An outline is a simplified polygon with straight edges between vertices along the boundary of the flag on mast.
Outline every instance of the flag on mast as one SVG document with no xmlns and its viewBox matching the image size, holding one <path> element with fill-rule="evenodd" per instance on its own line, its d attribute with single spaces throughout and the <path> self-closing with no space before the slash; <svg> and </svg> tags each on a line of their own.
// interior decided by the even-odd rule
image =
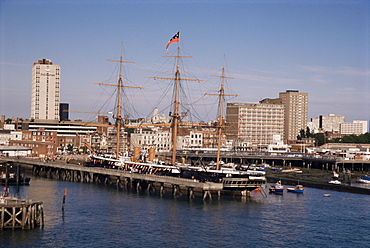
<svg viewBox="0 0 370 248">
<path fill-rule="evenodd" d="M 179 35 L 180 37 L 180 31 L 178 31 L 169 41 L 166 46 L 166 51 L 168 54 L 168 49 L 169 45 L 175 42 L 179 42 L 180 38 Z"/>
</svg>

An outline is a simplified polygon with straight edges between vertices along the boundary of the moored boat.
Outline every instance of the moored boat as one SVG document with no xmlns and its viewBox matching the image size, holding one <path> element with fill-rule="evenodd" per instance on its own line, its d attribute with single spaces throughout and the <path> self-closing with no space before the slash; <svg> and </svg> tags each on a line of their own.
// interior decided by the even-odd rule
<svg viewBox="0 0 370 248">
<path fill-rule="evenodd" d="M 266 181 L 265 172 L 263 171 L 239 170 L 234 168 L 230 168 L 220 167 L 220 169 L 215 169 L 206 167 L 186 166 L 180 166 L 180 177 L 193 179 L 198 180 L 202 182 L 208 182 L 223 183 L 223 190 L 242 191 L 246 190 L 251 191 L 264 185 L 265 185 Z"/>
<path fill-rule="evenodd" d="M 365 176 L 357 178 L 357 180 L 356 181 L 360 183 L 370 184 L 370 176 L 366 175 Z"/>
<path fill-rule="evenodd" d="M 291 187 L 287 188 L 288 193 L 289 192 L 296 193 L 303 193 L 304 191 L 304 189 L 302 185 L 296 185 L 296 187 Z"/>
<path fill-rule="evenodd" d="M 18 166 L 13 167 L 12 165 L 9 165 L 5 163 L 4 164 L 0 164 L 0 185 L 29 185 L 31 178 L 26 176 L 20 172 L 20 170 Z"/>
<path fill-rule="evenodd" d="M 328 181 L 328 183 L 337 185 L 341 185 L 341 181 L 338 180 L 338 179 L 335 179 Z"/>
<path fill-rule="evenodd" d="M 282 184 L 281 186 L 281 181 L 276 182 L 275 184 L 271 184 L 269 188 L 269 192 L 272 193 L 279 194 L 283 194 L 284 190 L 284 186 Z"/>
<path fill-rule="evenodd" d="M 341 181 L 339 181 L 339 174 L 335 171 L 333 171 L 332 174 L 333 174 L 331 180 L 328 181 L 328 183 L 337 185 L 341 185 Z"/>
<path fill-rule="evenodd" d="M 283 173 L 302 173 L 302 170 L 301 170 L 297 168 L 292 168 L 294 169 L 284 169 L 280 171 Z"/>
</svg>

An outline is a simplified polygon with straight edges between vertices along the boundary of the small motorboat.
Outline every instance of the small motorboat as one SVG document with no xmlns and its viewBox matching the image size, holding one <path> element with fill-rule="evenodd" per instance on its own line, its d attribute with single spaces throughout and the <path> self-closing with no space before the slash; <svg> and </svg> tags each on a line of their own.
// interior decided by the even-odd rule
<svg viewBox="0 0 370 248">
<path fill-rule="evenodd" d="M 297 168 L 293 168 L 291 169 L 287 169 L 280 171 L 283 173 L 302 173 L 302 170 L 301 170 Z"/>
<path fill-rule="evenodd" d="M 303 193 L 304 191 L 304 189 L 302 185 L 296 185 L 296 187 L 287 188 L 288 193 L 289 192 L 296 193 Z"/>
<path fill-rule="evenodd" d="M 283 194 L 284 190 L 284 186 L 282 184 L 281 186 L 281 181 L 276 182 L 275 184 L 271 184 L 271 186 L 269 188 L 269 192 L 272 193 L 279 194 Z"/>
<path fill-rule="evenodd" d="M 339 180 L 339 174 L 335 171 L 331 172 L 333 173 L 333 175 L 331 179 L 331 180 L 328 181 L 328 183 L 337 185 L 341 185 L 341 182 Z"/>
<path fill-rule="evenodd" d="M 337 185 L 341 185 L 341 183 L 338 179 L 334 179 L 329 181 L 328 182 L 328 183 Z"/>
<path fill-rule="evenodd" d="M 357 180 L 356 181 L 360 183 L 363 183 L 370 184 L 370 176 L 366 175 L 365 176 L 357 178 Z"/>
</svg>

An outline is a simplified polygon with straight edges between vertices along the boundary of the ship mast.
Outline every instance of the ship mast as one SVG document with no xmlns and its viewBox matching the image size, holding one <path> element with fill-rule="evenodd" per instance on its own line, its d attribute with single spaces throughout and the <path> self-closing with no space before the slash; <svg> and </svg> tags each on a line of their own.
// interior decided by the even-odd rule
<svg viewBox="0 0 370 248">
<path fill-rule="evenodd" d="M 122 92 L 124 87 L 133 88 L 143 89 L 142 87 L 128 86 L 123 85 L 122 72 L 123 67 L 123 63 L 133 63 L 135 62 L 125 61 L 122 58 L 123 46 L 123 42 L 121 45 L 120 59 L 118 60 L 113 60 L 107 59 L 107 61 L 119 62 L 120 64 L 119 73 L 118 84 L 116 84 L 96 83 L 96 84 L 113 86 L 117 87 L 117 113 L 116 117 L 114 117 L 116 120 L 116 133 L 117 131 L 116 138 L 116 149 L 115 153 L 117 159 L 118 157 L 119 159 L 121 130 L 123 126 L 121 121 L 125 118 L 122 115 L 121 93 Z"/>
<path fill-rule="evenodd" d="M 172 148 L 171 165 L 175 165 L 176 161 L 177 143 L 177 138 L 179 122 L 179 118 L 183 116 L 179 116 L 179 89 L 180 73 L 179 69 L 180 49 L 180 42 L 178 42 L 178 46 L 176 60 L 175 84 L 174 95 L 174 105 L 173 114 L 169 116 L 172 117 Z"/>
<path fill-rule="evenodd" d="M 120 66 L 118 83 L 117 90 L 118 90 L 117 95 L 117 109 L 116 124 L 116 158 L 119 158 L 120 138 L 121 134 L 122 115 L 121 96 L 121 92 L 123 84 L 122 83 L 122 62 L 123 64 L 122 57 L 122 47 L 121 45 L 120 61 L 119 59 Z"/>
<path fill-rule="evenodd" d="M 216 170 L 219 170 L 220 168 L 221 146 L 222 135 L 223 123 L 223 109 L 224 97 L 227 96 L 237 96 L 239 95 L 235 95 L 225 94 L 224 84 L 225 82 L 225 78 L 233 79 L 233 77 L 229 77 L 225 76 L 224 63 L 225 65 L 225 56 L 224 58 L 221 76 L 214 75 L 210 75 L 212 76 L 221 78 L 221 84 L 219 92 L 219 94 L 204 94 L 207 95 L 218 95 L 219 97 L 219 108 L 218 112 L 219 112 L 218 118 L 217 129 L 217 151 L 216 166 Z"/>
<path fill-rule="evenodd" d="M 148 78 L 161 79 L 167 79 L 174 80 L 174 94 L 173 107 L 173 111 L 170 115 L 171 118 L 172 116 L 171 130 L 172 128 L 172 139 L 171 141 L 172 143 L 171 164 L 174 165 L 176 164 L 177 143 L 177 139 L 179 126 L 179 119 L 186 116 L 186 114 L 182 115 L 179 114 L 179 91 L 180 81 L 184 80 L 189 81 L 203 81 L 205 80 L 193 79 L 189 79 L 181 78 L 180 75 L 180 58 L 192 58 L 192 56 L 181 56 L 180 53 L 180 42 L 178 42 L 177 55 L 173 56 L 174 55 L 166 55 L 162 57 L 175 57 L 176 59 L 175 72 L 175 77 L 173 78 L 161 77 L 150 77 Z"/>
</svg>

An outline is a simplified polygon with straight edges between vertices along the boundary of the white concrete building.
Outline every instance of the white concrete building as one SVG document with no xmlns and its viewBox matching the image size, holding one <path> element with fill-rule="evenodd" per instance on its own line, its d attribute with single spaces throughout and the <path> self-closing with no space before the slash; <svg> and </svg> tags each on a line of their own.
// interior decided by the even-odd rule
<svg viewBox="0 0 370 248">
<path fill-rule="evenodd" d="M 182 150 L 191 149 L 196 149 L 203 148 L 203 134 L 199 132 L 191 130 L 190 131 L 189 135 L 187 135 L 183 136 L 181 144 L 182 145 L 178 148 Z"/>
<path fill-rule="evenodd" d="M 10 140 L 22 140 L 22 132 L 20 131 L 2 130 L 0 130 L 0 145 L 3 145 L 8 146 Z"/>
<path fill-rule="evenodd" d="M 169 118 L 168 118 L 163 114 L 159 113 L 159 112 L 158 108 L 155 108 L 153 112 L 153 116 L 151 118 L 151 123 L 169 123 Z"/>
<path fill-rule="evenodd" d="M 60 66 L 52 64 L 51 60 L 43 59 L 33 64 L 32 71 L 32 80 L 31 103 L 31 119 L 40 120 L 59 120 L 60 94 Z"/>
<path fill-rule="evenodd" d="M 10 157 L 17 156 L 21 156 L 25 157 L 30 155 L 32 150 L 32 149 L 28 147 L 18 146 L 4 146 L 0 145 L 0 156 Z"/>
<path fill-rule="evenodd" d="M 319 133 L 319 118 L 311 118 L 311 122 L 308 122 L 307 126 L 309 127 L 311 133 Z"/>
<path fill-rule="evenodd" d="M 351 135 L 352 134 L 357 135 L 364 134 L 368 132 L 368 122 L 366 121 L 362 121 L 356 120 L 351 123 L 341 123 L 340 126 L 340 133 L 343 134 Z"/>
<path fill-rule="evenodd" d="M 269 144 L 266 151 L 270 153 L 277 153 L 275 154 L 281 153 L 285 153 L 290 151 L 290 146 L 284 143 L 281 139 L 280 135 L 274 135 L 273 139 L 274 143 L 275 144 Z"/>
<path fill-rule="evenodd" d="M 239 143 L 247 143 L 261 145 L 274 144 L 274 135 L 279 135 L 283 138 L 284 130 L 284 106 L 281 104 L 247 103 L 227 103 L 226 114 L 226 119 L 227 133 L 233 134 L 235 139 L 239 141 Z"/>
<path fill-rule="evenodd" d="M 332 132 L 339 132 L 340 130 L 340 125 L 345 122 L 345 117 L 343 116 L 332 114 L 328 114 L 330 115 L 320 115 L 319 118 L 319 127 L 323 132 L 327 131 Z"/>
<path fill-rule="evenodd" d="M 142 152 L 150 151 L 148 150 L 151 148 L 155 148 L 157 152 L 169 152 L 171 149 L 171 138 L 172 136 L 169 129 L 168 128 L 164 129 L 158 128 L 148 128 L 144 129 L 138 128 L 134 130 L 134 133 L 131 133 L 130 144 L 130 149 L 133 150 L 135 146 L 136 147 L 140 147 Z"/>
</svg>

